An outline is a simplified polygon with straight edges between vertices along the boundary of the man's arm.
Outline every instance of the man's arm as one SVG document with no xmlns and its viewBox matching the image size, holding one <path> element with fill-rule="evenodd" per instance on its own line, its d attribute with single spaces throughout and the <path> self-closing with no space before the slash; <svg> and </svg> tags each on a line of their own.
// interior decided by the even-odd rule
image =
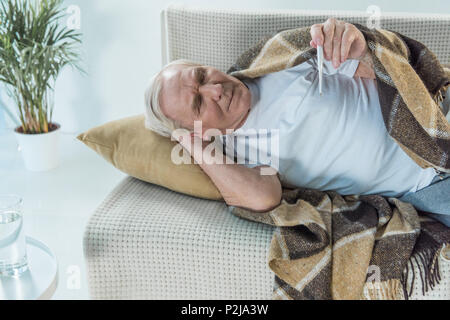
<svg viewBox="0 0 450 320">
<path fill-rule="evenodd" d="M 204 164 L 199 165 L 211 179 L 218 189 L 224 198 L 225 202 L 229 205 L 247 208 L 256 211 L 267 211 L 279 205 L 281 198 L 281 183 L 276 175 L 260 175 L 260 167 L 250 168 L 237 164 Z"/>
<path fill-rule="evenodd" d="M 260 175 L 260 167 L 250 168 L 235 163 L 224 155 L 220 155 L 221 162 L 215 164 L 210 157 L 217 159 L 214 154 L 209 154 L 205 152 L 192 152 L 195 140 L 197 140 L 197 144 L 202 146 L 202 151 L 210 142 L 202 141 L 199 137 L 195 136 L 189 140 L 189 144 L 185 142 L 181 139 L 180 143 L 192 156 L 204 171 L 211 179 L 220 192 L 227 204 L 250 209 L 256 211 L 266 211 L 276 207 L 280 203 L 282 190 L 281 183 L 276 174 L 272 175 Z"/>
</svg>

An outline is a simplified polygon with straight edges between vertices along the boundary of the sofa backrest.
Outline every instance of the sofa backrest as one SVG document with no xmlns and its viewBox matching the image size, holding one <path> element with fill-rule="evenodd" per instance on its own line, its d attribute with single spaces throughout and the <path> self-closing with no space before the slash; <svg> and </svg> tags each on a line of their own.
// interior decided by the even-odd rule
<svg viewBox="0 0 450 320">
<path fill-rule="evenodd" d="M 220 70 L 225 71 L 233 64 L 240 54 L 258 41 L 264 36 L 281 29 L 308 26 L 326 21 L 330 16 L 353 23 L 359 23 L 365 25 L 372 14 L 360 11 L 329 11 L 283 10 L 248 11 L 210 9 L 201 9 L 179 5 L 169 5 L 161 14 L 163 64 L 181 58 L 216 67 Z M 427 45 L 437 56 L 442 63 L 450 65 L 450 15 L 432 14 L 382 13 L 380 17 L 380 27 L 398 32 L 415 39 Z"/>
</svg>

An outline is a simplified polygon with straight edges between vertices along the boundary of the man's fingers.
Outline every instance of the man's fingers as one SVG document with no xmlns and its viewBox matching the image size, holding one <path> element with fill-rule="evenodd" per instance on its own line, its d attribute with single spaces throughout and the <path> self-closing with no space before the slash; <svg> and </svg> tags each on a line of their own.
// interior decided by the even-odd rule
<svg viewBox="0 0 450 320">
<path fill-rule="evenodd" d="M 352 46 L 354 42 L 358 40 L 357 30 L 354 25 L 336 19 L 332 17 L 322 24 L 314 24 L 310 30 L 312 39 L 310 45 L 315 48 L 320 45 L 323 45 L 324 58 L 329 61 L 332 61 L 334 68 L 339 68 L 340 64 L 346 61 L 352 53 Z"/>
<path fill-rule="evenodd" d="M 323 27 L 324 39 L 324 46 L 323 44 L 324 52 L 324 56 L 326 60 L 330 60 L 332 59 L 333 51 L 333 39 L 335 31 L 336 23 L 336 19 L 332 18 L 330 18 L 325 22 Z"/>
<path fill-rule="evenodd" d="M 348 27 L 346 27 L 342 37 L 341 50 L 341 63 L 342 63 L 347 60 L 352 44 L 355 39 L 355 35 L 352 29 Z"/>
<path fill-rule="evenodd" d="M 332 58 L 333 66 L 336 68 L 338 68 L 341 62 L 341 49 L 342 37 L 344 30 L 344 26 L 342 23 L 338 23 L 335 28 L 335 32 L 333 38 L 333 54 Z"/>
<path fill-rule="evenodd" d="M 311 28 L 310 32 L 311 34 L 312 41 L 314 42 L 316 46 L 321 45 L 323 45 L 324 39 L 323 31 L 322 29 L 323 25 L 321 24 L 314 24 Z"/>
</svg>

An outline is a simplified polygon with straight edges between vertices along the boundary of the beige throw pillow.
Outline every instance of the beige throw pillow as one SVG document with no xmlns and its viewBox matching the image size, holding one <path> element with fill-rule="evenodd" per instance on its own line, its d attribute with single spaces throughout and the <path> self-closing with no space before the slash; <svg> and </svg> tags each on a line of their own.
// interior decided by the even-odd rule
<svg viewBox="0 0 450 320">
<path fill-rule="evenodd" d="M 218 190 L 209 178 L 197 164 L 186 164 L 176 165 L 171 160 L 171 152 L 176 143 L 149 130 L 144 127 L 144 115 L 139 115 L 107 123 L 98 127 L 93 128 L 79 135 L 78 139 L 91 148 L 122 172 L 141 180 L 159 185 L 178 192 L 206 199 L 221 200 L 222 198 Z"/>
</svg>

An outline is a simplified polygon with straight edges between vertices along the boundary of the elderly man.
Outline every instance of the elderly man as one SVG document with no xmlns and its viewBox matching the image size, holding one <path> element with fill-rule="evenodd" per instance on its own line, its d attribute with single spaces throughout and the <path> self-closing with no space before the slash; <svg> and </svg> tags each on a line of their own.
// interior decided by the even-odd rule
<svg viewBox="0 0 450 320">
<path fill-rule="evenodd" d="M 303 187 L 321 190 L 334 190 L 343 195 L 354 194 L 377 194 L 385 196 L 397 197 L 413 204 L 420 209 L 438 214 L 437 218 L 450 226 L 450 183 L 449 174 L 439 174 L 432 168 L 423 169 L 414 162 L 387 133 L 380 110 L 374 71 L 364 36 L 354 25 L 331 18 L 324 23 L 313 25 L 311 29 L 311 47 L 323 46 L 324 58 L 323 95 L 318 92 L 318 65 L 316 57 L 294 67 L 250 80 L 240 80 L 211 67 L 184 61 L 176 61 L 168 65 L 153 78 L 146 93 L 146 127 L 164 136 L 170 137 L 176 128 L 184 128 L 192 132 L 193 139 L 179 138 L 180 143 L 193 157 L 218 188 L 227 204 L 264 212 L 278 205 L 281 199 L 282 184 L 289 187 Z M 270 139 L 276 139 L 278 166 L 253 159 L 248 159 L 246 150 L 257 149 L 262 146 L 257 131 L 264 129 L 270 130 Z M 206 154 L 193 152 L 195 141 L 204 147 L 210 143 L 208 133 L 213 129 L 221 136 L 227 152 L 219 162 L 205 161 Z M 201 121 L 202 132 L 193 132 L 196 121 Z M 242 164 L 235 164 L 234 153 L 239 157 L 248 160 Z M 261 168 L 274 170 L 277 174 L 261 174 Z"/>
</svg>

